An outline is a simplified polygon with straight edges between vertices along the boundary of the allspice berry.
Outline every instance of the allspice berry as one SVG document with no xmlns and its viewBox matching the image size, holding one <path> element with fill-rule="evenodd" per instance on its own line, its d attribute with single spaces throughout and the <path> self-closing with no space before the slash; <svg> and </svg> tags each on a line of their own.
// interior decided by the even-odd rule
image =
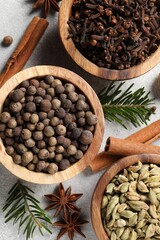
<svg viewBox="0 0 160 240">
<path fill-rule="evenodd" d="M 59 169 L 62 170 L 64 170 L 68 168 L 69 166 L 70 168 L 70 161 L 67 159 L 62 159 L 64 160 L 60 161 L 59 165 Z"/>
<path fill-rule="evenodd" d="M 29 122 L 30 121 L 31 113 L 27 112 L 26 111 L 23 115 L 23 120 L 27 122 Z"/>
<path fill-rule="evenodd" d="M 36 105 L 40 105 L 38 104 L 44 99 L 40 96 L 36 96 L 36 98 L 35 96 L 33 100 L 35 104 L 36 102 Z"/>
<path fill-rule="evenodd" d="M 32 134 L 33 138 L 38 141 L 38 140 L 42 140 L 43 138 L 43 132 L 41 131 L 34 131 Z"/>
<path fill-rule="evenodd" d="M 63 158 L 63 155 L 61 154 L 56 154 L 54 159 L 56 162 L 60 162 Z"/>
<path fill-rule="evenodd" d="M 79 140 L 82 144 L 87 145 L 91 143 L 93 139 L 93 135 L 90 131 L 86 130 L 84 130 L 81 134 L 80 138 L 79 139 Z"/>
<path fill-rule="evenodd" d="M 52 100 L 52 108 L 55 110 L 59 108 L 60 108 L 61 104 L 61 101 L 58 99 L 56 98 Z"/>
<path fill-rule="evenodd" d="M 40 141 L 37 141 L 37 147 L 40 149 L 46 148 L 46 142 L 42 140 L 38 140 Z"/>
<path fill-rule="evenodd" d="M 38 157 L 41 159 L 47 159 L 49 156 L 49 151 L 46 149 L 40 149 L 39 154 L 38 152 Z"/>
<path fill-rule="evenodd" d="M 79 112 L 80 111 L 84 110 L 86 106 L 86 102 L 84 100 L 80 99 L 76 102 L 76 108 Z"/>
<path fill-rule="evenodd" d="M 69 138 L 65 138 L 62 144 L 63 147 L 66 148 L 71 145 L 71 140 Z"/>
<path fill-rule="evenodd" d="M 32 96 L 35 95 L 37 90 L 35 86 L 32 85 L 28 87 L 27 90 L 27 94 Z"/>
<path fill-rule="evenodd" d="M 26 124 L 26 129 L 27 127 L 30 131 L 34 131 L 36 127 L 35 124 L 33 124 L 29 122 L 29 123 Z"/>
<path fill-rule="evenodd" d="M 13 129 L 17 126 L 17 122 L 15 118 L 13 117 L 11 117 L 8 122 L 7 125 L 8 127 Z"/>
<path fill-rule="evenodd" d="M 59 84 L 60 85 L 55 86 L 54 90 L 55 88 L 55 93 L 58 94 L 59 94 L 63 93 L 65 89 L 64 86 Z"/>
<path fill-rule="evenodd" d="M 36 130 L 41 131 L 43 130 L 45 126 L 44 125 L 42 122 L 38 122 L 36 125 Z"/>
<path fill-rule="evenodd" d="M 60 106 L 60 108 L 55 110 L 55 115 L 59 118 L 61 119 L 62 118 L 65 116 L 66 112 L 63 107 L 62 109 Z"/>
<path fill-rule="evenodd" d="M 15 154 L 12 156 L 14 162 L 17 164 L 21 164 L 22 159 L 21 155 Z"/>
<path fill-rule="evenodd" d="M 62 106 L 63 108 L 68 110 L 72 107 L 72 103 L 71 100 L 67 99 L 63 101 L 62 102 Z"/>
<path fill-rule="evenodd" d="M 30 118 L 30 122 L 34 124 L 38 122 L 39 121 L 39 117 L 38 114 L 32 113 L 34 114 L 31 114 Z"/>
<path fill-rule="evenodd" d="M 8 155 L 12 155 L 14 152 L 14 148 L 11 146 L 7 146 L 6 149 L 6 151 Z"/>
<path fill-rule="evenodd" d="M 45 96 L 46 92 L 46 90 L 41 87 L 39 87 L 38 89 L 37 87 L 36 95 L 43 97 Z"/>
<path fill-rule="evenodd" d="M 78 99 L 78 94 L 76 92 L 72 91 L 68 93 L 68 100 L 69 98 L 72 102 L 76 102 Z"/>
<path fill-rule="evenodd" d="M 52 108 L 47 114 L 47 116 L 50 120 L 53 116 L 54 117 L 55 112 Z"/>
<path fill-rule="evenodd" d="M 49 165 L 44 161 L 40 161 L 36 164 L 36 168 L 40 171 L 41 171 L 47 167 Z"/>
<path fill-rule="evenodd" d="M 22 109 L 22 104 L 19 102 L 11 102 L 9 107 L 10 109 L 13 113 L 17 113 L 21 111 Z"/>
<path fill-rule="evenodd" d="M 35 164 L 33 163 L 29 163 L 27 166 L 28 170 L 33 171 L 35 170 Z"/>
<path fill-rule="evenodd" d="M 85 126 L 86 122 L 86 119 L 82 117 L 77 120 L 77 125 L 80 127 Z"/>
<path fill-rule="evenodd" d="M 71 139 L 78 139 L 80 136 L 82 132 L 83 131 L 79 128 L 76 127 L 72 129 L 74 130 L 71 131 Z"/>
<path fill-rule="evenodd" d="M 29 82 L 30 81 L 26 80 L 22 82 L 21 82 L 20 86 L 24 88 L 30 87 L 29 86 Z"/>
<path fill-rule="evenodd" d="M 19 101 L 24 97 L 25 93 L 20 89 L 17 89 L 13 91 L 12 96 L 13 101 L 18 102 Z"/>
<path fill-rule="evenodd" d="M 59 125 L 60 121 L 61 120 L 57 117 L 55 116 L 51 118 L 50 123 L 51 125 L 55 127 L 55 126 Z"/>
<path fill-rule="evenodd" d="M 25 108 L 26 112 L 32 113 L 36 112 L 36 107 L 35 103 L 31 102 L 27 102 L 29 103 L 26 103 Z"/>
<path fill-rule="evenodd" d="M 47 113 L 45 112 L 39 112 L 39 115 L 38 113 L 39 117 L 40 121 L 41 121 L 47 118 Z"/>
<path fill-rule="evenodd" d="M 33 153 L 29 151 L 25 152 L 22 154 L 22 161 L 27 164 L 31 162 L 33 159 Z"/>
<path fill-rule="evenodd" d="M 55 148 L 56 153 L 63 153 L 64 151 L 64 147 L 60 145 L 56 146 L 56 150 Z"/>
<path fill-rule="evenodd" d="M 83 152 L 81 150 L 77 150 L 76 155 L 75 153 L 74 158 L 78 160 L 82 158 L 83 156 Z"/>
<path fill-rule="evenodd" d="M 54 137 L 50 137 L 48 140 L 49 145 L 51 146 L 55 146 L 57 143 L 57 139 Z"/>
<path fill-rule="evenodd" d="M 22 139 L 26 140 L 31 138 L 32 133 L 31 132 L 31 131 L 27 129 L 23 129 L 21 132 L 21 135 Z"/>
<path fill-rule="evenodd" d="M 55 128 L 56 133 L 59 135 L 65 135 L 66 133 L 66 127 L 62 125 L 57 125 Z"/>
<path fill-rule="evenodd" d="M 98 119 L 96 115 L 92 114 L 92 115 L 87 116 L 86 120 L 88 125 L 95 125 L 97 123 Z"/>
<path fill-rule="evenodd" d="M 0 116 L 0 121 L 3 123 L 7 123 L 11 117 L 10 113 L 8 112 L 2 112 Z"/>
<path fill-rule="evenodd" d="M 10 36 L 5 36 L 2 41 L 2 45 L 6 47 L 11 45 L 13 41 L 13 38 Z"/>
<path fill-rule="evenodd" d="M 68 93 L 72 91 L 75 91 L 75 89 L 74 85 L 70 83 L 66 83 L 64 86 L 66 94 L 67 93 Z"/>
<path fill-rule="evenodd" d="M 70 145 L 67 149 L 67 153 L 70 155 L 72 155 L 76 154 L 77 150 L 77 149 L 74 145 Z"/>
<path fill-rule="evenodd" d="M 15 137 L 16 137 L 20 136 L 22 129 L 21 127 L 17 127 L 12 130 L 14 138 Z"/>
<path fill-rule="evenodd" d="M 60 136 L 58 136 L 57 139 L 57 144 L 59 144 L 59 145 L 63 144 L 63 143 L 65 139 L 66 138 L 62 135 Z"/>
<path fill-rule="evenodd" d="M 52 106 L 50 101 L 47 99 L 43 99 L 40 103 L 40 110 L 44 112 L 49 112 L 50 111 Z"/>
<path fill-rule="evenodd" d="M 52 137 L 53 136 L 55 132 L 52 126 L 46 126 L 44 129 L 44 135 L 48 137 Z"/>
<path fill-rule="evenodd" d="M 16 148 L 16 151 L 20 154 L 24 154 L 22 153 L 27 152 L 28 149 L 27 148 L 24 144 L 20 143 L 19 143 Z"/>
<path fill-rule="evenodd" d="M 35 142 L 31 137 L 30 139 L 28 139 L 24 142 L 25 146 L 30 148 L 34 147 L 36 143 Z"/>
<path fill-rule="evenodd" d="M 44 81 L 48 84 L 51 84 L 54 80 L 54 76 L 50 75 L 47 75 L 44 80 L 46 80 Z"/>
<path fill-rule="evenodd" d="M 36 79 L 31 79 L 30 81 L 30 85 L 32 85 L 37 88 L 39 87 L 39 81 Z"/>
<path fill-rule="evenodd" d="M 48 173 L 53 174 L 55 174 L 58 170 L 58 166 L 54 163 L 50 163 L 47 168 Z"/>
</svg>

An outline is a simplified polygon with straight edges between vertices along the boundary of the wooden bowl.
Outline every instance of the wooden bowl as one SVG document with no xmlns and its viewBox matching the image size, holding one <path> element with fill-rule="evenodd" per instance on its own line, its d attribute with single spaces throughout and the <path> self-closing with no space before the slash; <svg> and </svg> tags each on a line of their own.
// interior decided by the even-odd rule
<svg viewBox="0 0 160 240">
<path fill-rule="evenodd" d="M 22 71 L 12 77 L 4 84 L 0 90 L 0 112 L 2 111 L 3 103 L 7 96 L 9 92 L 19 85 L 23 81 L 29 79 L 38 77 L 42 77 L 46 75 L 52 75 L 61 79 L 63 79 L 74 84 L 78 88 L 86 95 L 90 104 L 93 109 L 93 111 L 98 117 L 98 122 L 96 125 L 93 140 L 88 149 L 82 158 L 76 163 L 72 165 L 67 169 L 63 171 L 58 172 L 53 175 L 43 173 L 39 173 L 30 171 L 26 168 L 21 166 L 14 163 L 11 157 L 6 153 L 5 148 L 0 138 L 0 161 L 3 165 L 6 168 L 12 173 L 18 177 L 29 182 L 43 184 L 50 184 L 64 181 L 73 177 L 84 170 L 88 166 L 89 166 L 91 162 L 96 156 L 101 145 L 102 140 L 104 131 L 104 120 L 102 108 L 98 98 L 96 94 L 89 84 L 76 74 L 66 69 L 60 67 L 46 66 L 38 66 L 36 67 L 32 67 Z"/>
<path fill-rule="evenodd" d="M 128 69 L 122 70 L 113 70 L 105 68 L 99 67 L 95 64 L 93 63 L 83 56 L 75 46 L 75 45 L 71 38 L 68 39 L 69 32 L 68 31 L 68 26 L 67 21 L 68 21 L 71 14 L 71 11 L 74 0 L 63 0 L 61 3 L 59 15 L 59 26 L 60 36 L 63 44 L 66 50 L 73 60 L 83 69 L 91 74 L 104 79 L 109 80 L 122 80 L 134 78 L 144 74 L 145 73 L 150 70 L 160 62 L 160 45 L 156 52 L 149 57 L 146 61 L 136 66 L 134 66 Z"/>
<path fill-rule="evenodd" d="M 112 179 L 112 178 L 125 168 L 126 168 L 140 161 L 143 163 L 151 163 L 160 164 L 160 155 L 152 154 L 144 154 L 140 155 L 136 155 L 125 157 L 116 162 L 108 168 L 106 172 L 103 175 L 98 182 L 96 187 L 92 198 L 91 209 L 92 224 L 96 234 L 98 238 L 98 240 L 109 240 L 109 239 L 106 232 L 105 232 L 101 218 L 101 203 L 102 199 L 105 189 L 108 184 Z"/>
</svg>

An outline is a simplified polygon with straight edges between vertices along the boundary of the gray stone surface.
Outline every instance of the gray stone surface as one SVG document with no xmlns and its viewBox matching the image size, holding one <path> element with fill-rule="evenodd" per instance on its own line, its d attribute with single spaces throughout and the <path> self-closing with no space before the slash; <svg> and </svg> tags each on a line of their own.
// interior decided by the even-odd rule
<svg viewBox="0 0 160 240">
<path fill-rule="evenodd" d="M 110 82 L 92 76 L 88 74 L 74 63 L 66 53 L 61 43 L 58 32 L 58 24 L 57 13 L 50 14 L 48 19 L 50 24 L 45 34 L 34 52 L 25 67 L 26 68 L 31 66 L 48 64 L 51 65 L 61 66 L 69 69 L 75 72 L 85 79 L 93 88 L 97 92 Z M 13 44 L 7 48 L 0 47 L 0 71 L 2 71 L 6 61 L 14 50 L 27 26 L 34 15 L 39 15 L 39 11 L 31 13 L 31 8 L 34 1 L 28 0 L 0 0 L 1 5 L 0 10 L 0 42 L 6 34 L 13 36 L 14 40 Z M 94 233 L 91 222 L 90 213 L 90 205 L 93 192 L 97 182 L 103 173 L 103 171 L 96 174 L 93 174 L 89 168 L 72 179 L 69 180 L 64 183 L 64 187 L 72 186 L 73 192 L 81 192 L 85 195 L 77 202 L 82 209 L 85 218 L 89 220 L 89 224 L 83 227 L 83 231 L 86 235 L 86 240 L 96 240 L 97 238 Z M 2 166 L 0 166 L 0 240 L 22 240 L 26 238 L 22 234 L 17 234 L 17 226 L 12 224 L 11 222 L 7 224 L 4 223 L 4 215 L 1 210 L 7 196 L 8 191 L 17 180 L 18 179 Z M 160 95 L 160 79 L 159 75 L 160 71 L 160 64 L 149 72 L 140 77 L 127 81 L 124 86 L 124 90 L 132 83 L 134 83 L 134 89 L 144 86 L 146 91 L 151 91 L 150 96 L 155 98 L 155 104 L 157 108 L 156 114 L 151 117 L 150 123 L 158 119 L 160 115 L 159 101 Z M 126 124 L 129 130 L 126 130 L 114 123 L 105 122 L 106 125 L 103 143 L 102 142 L 101 150 L 103 149 L 106 137 L 110 135 L 123 138 L 138 130 L 129 124 Z M 36 196 L 40 201 L 43 208 L 47 205 L 43 197 L 44 194 L 52 193 L 56 185 L 39 185 L 27 183 L 35 192 Z M 45 237 L 41 237 L 38 232 L 34 237 L 33 240 L 39 240 L 44 239 L 48 240 L 55 239 L 58 232 L 58 228 L 52 228 L 53 232 L 52 236 L 46 234 Z M 76 235 L 75 240 L 81 239 L 80 235 Z M 65 236 L 61 239 L 67 240 L 69 236 Z M 118 85 L 118 82 L 114 83 Z"/>
</svg>

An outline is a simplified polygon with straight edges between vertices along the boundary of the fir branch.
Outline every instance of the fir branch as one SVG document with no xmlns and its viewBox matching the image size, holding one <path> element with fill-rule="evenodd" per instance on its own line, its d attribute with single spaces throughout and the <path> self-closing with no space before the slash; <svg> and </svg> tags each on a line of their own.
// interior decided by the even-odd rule
<svg viewBox="0 0 160 240">
<path fill-rule="evenodd" d="M 33 237 L 34 232 L 37 227 L 40 232 L 42 236 L 43 234 L 42 229 L 44 229 L 51 234 L 52 233 L 46 225 L 47 224 L 52 224 L 50 219 L 40 207 L 39 205 L 39 201 L 32 196 L 31 194 L 35 193 L 31 190 L 31 189 L 19 182 L 17 182 L 11 189 L 8 194 L 10 194 L 9 195 L 4 206 L 2 210 L 7 212 L 5 216 L 5 223 L 6 223 L 11 220 L 13 220 L 13 224 L 19 222 L 19 228 L 18 233 L 19 233 L 22 226 L 24 227 L 24 231 L 23 232 L 26 236 L 26 240 Z"/>
<path fill-rule="evenodd" d="M 140 126 L 142 124 L 147 124 L 147 121 L 150 120 L 150 115 L 154 113 L 155 109 L 156 108 L 149 105 L 153 104 L 153 99 L 149 99 L 149 93 L 145 93 L 144 87 L 139 89 L 134 92 L 133 93 L 132 88 L 134 84 L 131 84 L 123 93 L 121 88 L 125 82 L 121 82 L 117 87 L 114 83 L 112 83 L 107 87 L 104 88 L 98 95 L 99 98 L 103 108 L 104 116 L 108 121 L 113 121 L 118 123 L 124 127 L 125 128 L 127 128 L 125 124 L 124 125 L 124 120 L 129 122 L 131 123 L 136 127 Z"/>
</svg>

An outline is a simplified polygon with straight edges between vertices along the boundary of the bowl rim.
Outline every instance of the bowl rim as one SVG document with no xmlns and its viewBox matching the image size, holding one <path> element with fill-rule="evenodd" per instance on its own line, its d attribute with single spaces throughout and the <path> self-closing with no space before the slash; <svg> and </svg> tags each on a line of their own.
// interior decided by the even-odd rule
<svg viewBox="0 0 160 240">
<path fill-rule="evenodd" d="M 88 149 L 82 158 L 76 163 L 72 165 L 67 169 L 56 173 L 52 175 L 51 174 L 39 173 L 31 171 L 24 167 L 19 165 L 15 164 L 10 156 L 5 152 L 5 148 L 3 144 L 2 139 L 0 139 L 0 161 L 4 167 L 8 169 L 11 173 L 15 175 L 19 178 L 29 182 L 43 184 L 51 184 L 55 183 L 62 182 L 71 178 L 83 171 L 86 167 L 90 165 L 91 162 L 97 154 L 101 145 L 103 137 L 104 131 L 104 120 L 102 107 L 98 98 L 96 94 L 90 85 L 81 77 L 77 74 L 67 69 L 61 67 L 55 66 L 43 65 L 45 66 L 37 66 L 26 69 L 18 73 L 9 79 L 0 89 L 0 96 L 1 94 L 0 103 L 0 112 L 2 111 L 3 103 L 9 92 L 21 83 L 22 81 L 34 78 L 38 78 L 42 77 L 46 75 L 53 75 L 58 78 L 65 80 L 74 84 L 81 91 L 82 91 L 87 98 L 94 112 L 98 117 L 98 122 L 96 125 L 93 140 Z"/>
<path fill-rule="evenodd" d="M 63 0 L 60 5 L 59 18 L 58 22 L 59 24 L 59 29 L 60 37 L 65 49 L 72 59 L 73 60 L 83 69 L 87 72 L 97 77 L 99 77 L 103 79 L 104 80 L 110 80 L 114 81 L 123 80 L 129 80 L 133 78 L 135 78 L 144 74 L 149 71 L 159 63 L 160 63 L 160 45 L 157 50 L 152 54 L 142 63 L 134 66 L 128 69 L 120 70 L 109 69 L 101 67 L 99 67 L 95 64 L 82 55 L 78 49 L 76 48 L 74 43 L 71 38 L 68 38 L 69 33 L 68 32 L 68 27 L 67 20 L 68 22 L 68 17 L 70 14 L 71 8 L 73 4 L 74 0 Z"/>
<path fill-rule="evenodd" d="M 109 167 L 107 169 L 97 182 L 94 192 L 92 196 L 91 205 L 91 217 L 92 225 L 98 239 L 99 240 L 109 240 L 109 238 L 106 233 L 104 229 L 101 217 L 101 204 L 103 195 L 107 185 L 113 178 L 116 175 L 125 168 L 129 167 L 131 165 L 136 164 L 139 160 L 143 163 L 153 163 L 159 165 L 160 163 L 160 155 L 156 154 L 136 154 L 138 155 L 133 155 L 125 157 L 122 158 L 114 163 Z"/>
</svg>

